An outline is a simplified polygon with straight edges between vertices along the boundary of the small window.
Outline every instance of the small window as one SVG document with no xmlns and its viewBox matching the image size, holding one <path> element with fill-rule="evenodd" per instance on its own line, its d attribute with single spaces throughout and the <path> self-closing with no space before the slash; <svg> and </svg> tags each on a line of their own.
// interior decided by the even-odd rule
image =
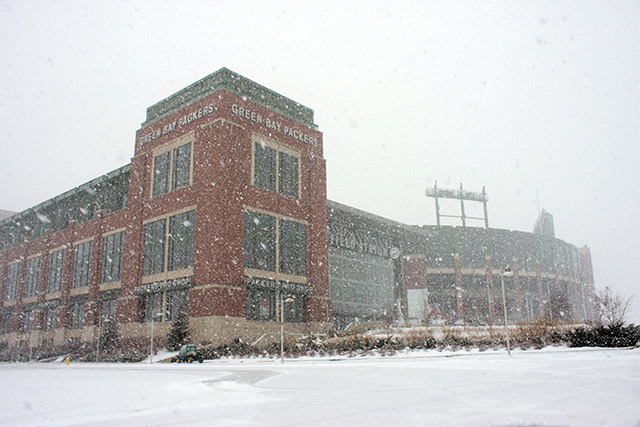
<svg viewBox="0 0 640 427">
<path fill-rule="evenodd" d="M 72 307 L 71 316 L 72 314 L 71 323 L 71 329 L 82 329 L 84 321 L 84 317 L 85 303 L 75 303 Z"/>
<path fill-rule="evenodd" d="M 46 313 L 46 317 L 45 330 L 48 331 L 55 330 L 57 326 L 57 322 L 58 308 L 56 307 L 54 308 L 48 308 Z"/>
<path fill-rule="evenodd" d="M 34 315 L 33 311 L 30 310 L 28 311 L 23 312 L 23 332 L 31 332 L 33 329 L 34 319 Z"/>
<path fill-rule="evenodd" d="M 16 298 L 20 268 L 20 264 L 21 263 L 18 262 L 8 265 L 7 270 L 6 289 L 5 300 L 15 300 Z"/>
<path fill-rule="evenodd" d="M 116 321 L 117 305 L 117 298 L 111 298 L 102 301 L 101 310 L 101 324 L 103 325 L 110 321 Z"/>
<path fill-rule="evenodd" d="M 247 319 L 252 320 L 260 320 L 262 321 L 275 319 L 275 292 L 269 290 L 255 289 L 247 288 Z"/>
</svg>

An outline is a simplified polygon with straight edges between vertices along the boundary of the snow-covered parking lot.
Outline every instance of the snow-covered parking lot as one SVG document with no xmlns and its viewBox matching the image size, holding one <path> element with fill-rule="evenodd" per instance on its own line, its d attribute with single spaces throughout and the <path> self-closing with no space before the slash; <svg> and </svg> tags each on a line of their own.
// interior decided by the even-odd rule
<svg viewBox="0 0 640 427">
<path fill-rule="evenodd" d="M 209 361 L 202 364 L 86 364 L 40 363 L 0 365 L 0 425 L 106 425 L 129 426 L 152 425 L 273 426 L 593 426 L 640 426 L 640 349 L 621 350 L 547 348 L 539 351 L 515 351 L 510 359 L 504 351 L 412 352 L 391 357 L 323 358 L 288 360 L 283 364 L 275 360 L 244 359 Z"/>
</svg>

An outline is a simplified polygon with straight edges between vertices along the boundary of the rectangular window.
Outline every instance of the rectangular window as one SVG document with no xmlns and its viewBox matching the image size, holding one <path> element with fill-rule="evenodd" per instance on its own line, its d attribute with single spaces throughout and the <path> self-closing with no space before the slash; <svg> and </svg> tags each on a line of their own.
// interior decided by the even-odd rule
<svg viewBox="0 0 640 427">
<path fill-rule="evenodd" d="M 179 312 L 184 312 L 188 313 L 188 290 L 178 290 L 174 291 L 166 292 L 165 298 L 166 302 L 165 317 L 164 321 L 173 321 Z"/>
<path fill-rule="evenodd" d="M 302 276 L 306 276 L 306 229 L 305 225 L 297 222 L 281 219 L 279 230 L 279 260 L 281 273 Z"/>
<path fill-rule="evenodd" d="M 169 188 L 169 178 L 170 152 L 166 152 L 154 157 L 153 186 L 153 198 L 167 193 Z"/>
<path fill-rule="evenodd" d="M 145 231 L 143 274 L 148 275 L 161 273 L 167 271 L 173 271 L 193 267 L 193 261 L 195 210 L 180 214 L 146 224 Z M 165 264 L 165 255 L 167 259 Z"/>
<path fill-rule="evenodd" d="M 191 177 L 191 144 L 190 142 L 155 156 L 153 163 L 153 182 L 152 197 L 156 197 L 178 189 L 186 187 L 190 185 Z"/>
<path fill-rule="evenodd" d="M 293 150 L 283 145 L 257 137 L 253 146 L 253 184 L 261 188 L 271 191 L 277 192 L 286 196 L 297 198 L 299 197 L 300 165 L 300 154 Z"/>
<path fill-rule="evenodd" d="M 147 323 L 151 322 L 152 315 L 155 322 L 168 322 L 173 321 L 176 315 L 182 311 L 188 313 L 188 299 L 189 291 L 185 289 L 178 290 L 159 292 L 146 295 L 142 297 L 142 321 Z"/>
<path fill-rule="evenodd" d="M 73 285 L 74 289 L 88 286 L 90 281 L 90 272 L 91 250 L 91 240 L 83 243 L 76 245 L 74 249 L 74 262 Z"/>
<path fill-rule="evenodd" d="M 245 221 L 244 264 L 246 268 L 256 269 L 275 272 L 289 275 L 306 276 L 306 226 L 302 223 L 281 218 L 276 222 L 276 217 L 269 215 L 245 210 Z M 276 249 L 278 254 L 278 261 L 276 266 Z"/>
<path fill-rule="evenodd" d="M 50 254 L 49 259 L 48 281 L 47 284 L 47 293 L 60 292 L 62 284 L 64 261 L 64 249 L 60 249 Z"/>
<path fill-rule="evenodd" d="M 173 150 L 172 186 L 172 191 L 189 186 L 190 181 L 190 172 L 191 166 L 190 162 L 191 158 L 191 144 L 187 143 Z"/>
<path fill-rule="evenodd" d="M 268 320 L 275 320 L 275 292 L 267 290 L 247 288 L 247 319 L 252 320 L 259 320 L 263 321 Z"/>
<path fill-rule="evenodd" d="M 278 170 L 279 192 L 284 195 L 296 198 L 298 197 L 299 182 L 299 158 L 282 152 L 279 155 L 279 166 Z"/>
<path fill-rule="evenodd" d="M 102 301 L 101 310 L 101 324 L 105 325 L 104 324 L 112 320 L 116 320 L 117 306 L 117 298 L 112 298 L 108 299 Z"/>
<path fill-rule="evenodd" d="M 28 310 L 30 311 L 27 311 L 23 312 L 22 317 L 23 315 L 23 332 L 31 332 L 33 328 L 34 319 L 34 315 L 33 311 Z"/>
<path fill-rule="evenodd" d="M 245 238 L 244 245 L 245 267 L 269 271 L 275 271 L 276 230 L 276 222 L 273 216 L 245 210 Z"/>
<path fill-rule="evenodd" d="M 19 275 L 20 268 L 20 264 L 21 263 L 18 262 L 8 265 L 7 270 L 6 289 L 5 300 L 15 300 L 17 292 Z"/>
<path fill-rule="evenodd" d="M 72 307 L 71 329 L 80 329 L 83 327 L 84 319 L 85 303 L 75 303 Z"/>
<path fill-rule="evenodd" d="M 48 331 L 55 330 L 57 325 L 57 322 L 58 308 L 56 307 L 52 308 L 48 308 L 46 312 L 46 319 L 45 330 Z"/>
<path fill-rule="evenodd" d="M 169 218 L 168 253 L 168 271 L 173 271 L 191 267 L 193 266 L 193 251 L 194 223 L 195 211 L 191 211 L 185 213 L 176 215 Z"/>
<path fill-rule="evenodd" d="M 255 142 L 254 177 L 254 184 L 259 187 L 272 191 L 276 191 L 276 177 L 277 151 L 261 142 Z"/>
<path fill-rule="evenodd" d="M 151 322 L 153 317 L 154 322 L 160 321 L 162 317 L 162 313 L 163 293 L 152 293 L 154 294 L 145 295 L 142 300 L 143 304 L 143 322 Z"/>
<path fill-rule="evenodd" d="M 37 294 L 40 272 L 41 257 L 39 256 L 32 258 L 28 259 L 27 264 L 27 273 L 25 289 L 25 298 L 36 296 Z"/>
<path fill-rule="evenodd" d="M 9 334 L 11 331 L 13 314 L 11 312 L 7 312 L 2 314 L 2 334 Z"/>
<path fill-rule="evenodd" d="M 306 299 L 304 295 L 298 294 L 283 295 L 283 316 L 285 322 L 304 322 L 306 319 Z"/>
<path fill-rule="evenodd" d="M 163 219 L 145 225 L 145 234 L 144 255 L 143 274 L 147 275 L 159 273 L 164 271 L 164 252 L 166 232 L 165 229 L 167 220 Z"/>
<path fill-rule="evenodd" d="M 113 282 L 121 280 L 122 252 L 123 248 L 124 232 L 119 232 L 104 237 L 103 242 L 102 276 L 101 283 Z"/>
</svg>

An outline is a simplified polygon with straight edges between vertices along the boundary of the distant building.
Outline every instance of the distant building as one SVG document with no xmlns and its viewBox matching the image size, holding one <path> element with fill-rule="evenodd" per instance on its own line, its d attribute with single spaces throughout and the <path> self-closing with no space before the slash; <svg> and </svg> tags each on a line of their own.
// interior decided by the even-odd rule
<svg viewBox="0 0 640 427">
<path fill-rule="evenodd" d="M 544 209 L 542 209 L 534 225 L 534 234 L 554 238 L 555 236 L 553 216 Z"/>
<path fill-rule="evenodd" d="M 435 315 L 451 323 L 496 323 L 502 306 L 498 286 L 501 269 L 509 263 L 515 273 L 508 286 L 508 304 L 513 320 L 546 316 L 566 320 L 589 318 L 587 305 L 593 282 L 590 256 L 553 236 L 489 229 L 405 225 L 327 200 L 323 137 L 314 122 L 314 111 L 224 68 L 148 108 L 146 120 L 136 134 L 135 153 L 129 164 L 38 205 L 0 220 L 0 341 L 9 346 L 48 347 L 74 342 L 95 342 L 106 319 L 116 319 L 123 339 L 132 345 L 148 345 L 154 320 L 156 338 L 162 341 L 178 311 L 188 312 L 193 342 L 223 344 L 238 338 L 265 344 L 278 339 L 281 314 L 289 332 L 301 334 L 344 326 L 355 320 L 405 319 L 419 314 Z"/>
</svg>

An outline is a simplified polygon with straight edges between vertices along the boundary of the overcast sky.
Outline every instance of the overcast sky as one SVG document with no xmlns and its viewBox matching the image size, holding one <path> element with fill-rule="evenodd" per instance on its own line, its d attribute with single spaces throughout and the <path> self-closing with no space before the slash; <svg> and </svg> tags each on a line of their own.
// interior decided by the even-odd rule
<svg viewBox="0 0 640 427">
<path fill-rule="evenodd" d="M 285 1 L 0 1 L 0 142 L 0 208 L 19 212 L 131 161 L 136 131 L 145 118 L 146 108 L 224 66 L 313 109 L 324 140 L 330 199 L 409 224 L 435 224 L 434 201 L 423 196 L 426 186 L 437 186 L 481 191 L 484 184 L 489 195 L 490 227 L 531 231 L 540 207 L 554 214 L 556 236 L 577 246 L 588 245 L 592 252 L 597 287 L 610 286 L 626 296 L 636 294 L 631 320 L 640 324 L 639 258 L 640 254 L 639 148 L 640 136 L 640 1 L 485 1 L 479 2 Z M 447 213 L 456 213 L 456 204 L 443 206 Z M 470 214 L 482 212 L 468 203 Z"/>
</svg>

